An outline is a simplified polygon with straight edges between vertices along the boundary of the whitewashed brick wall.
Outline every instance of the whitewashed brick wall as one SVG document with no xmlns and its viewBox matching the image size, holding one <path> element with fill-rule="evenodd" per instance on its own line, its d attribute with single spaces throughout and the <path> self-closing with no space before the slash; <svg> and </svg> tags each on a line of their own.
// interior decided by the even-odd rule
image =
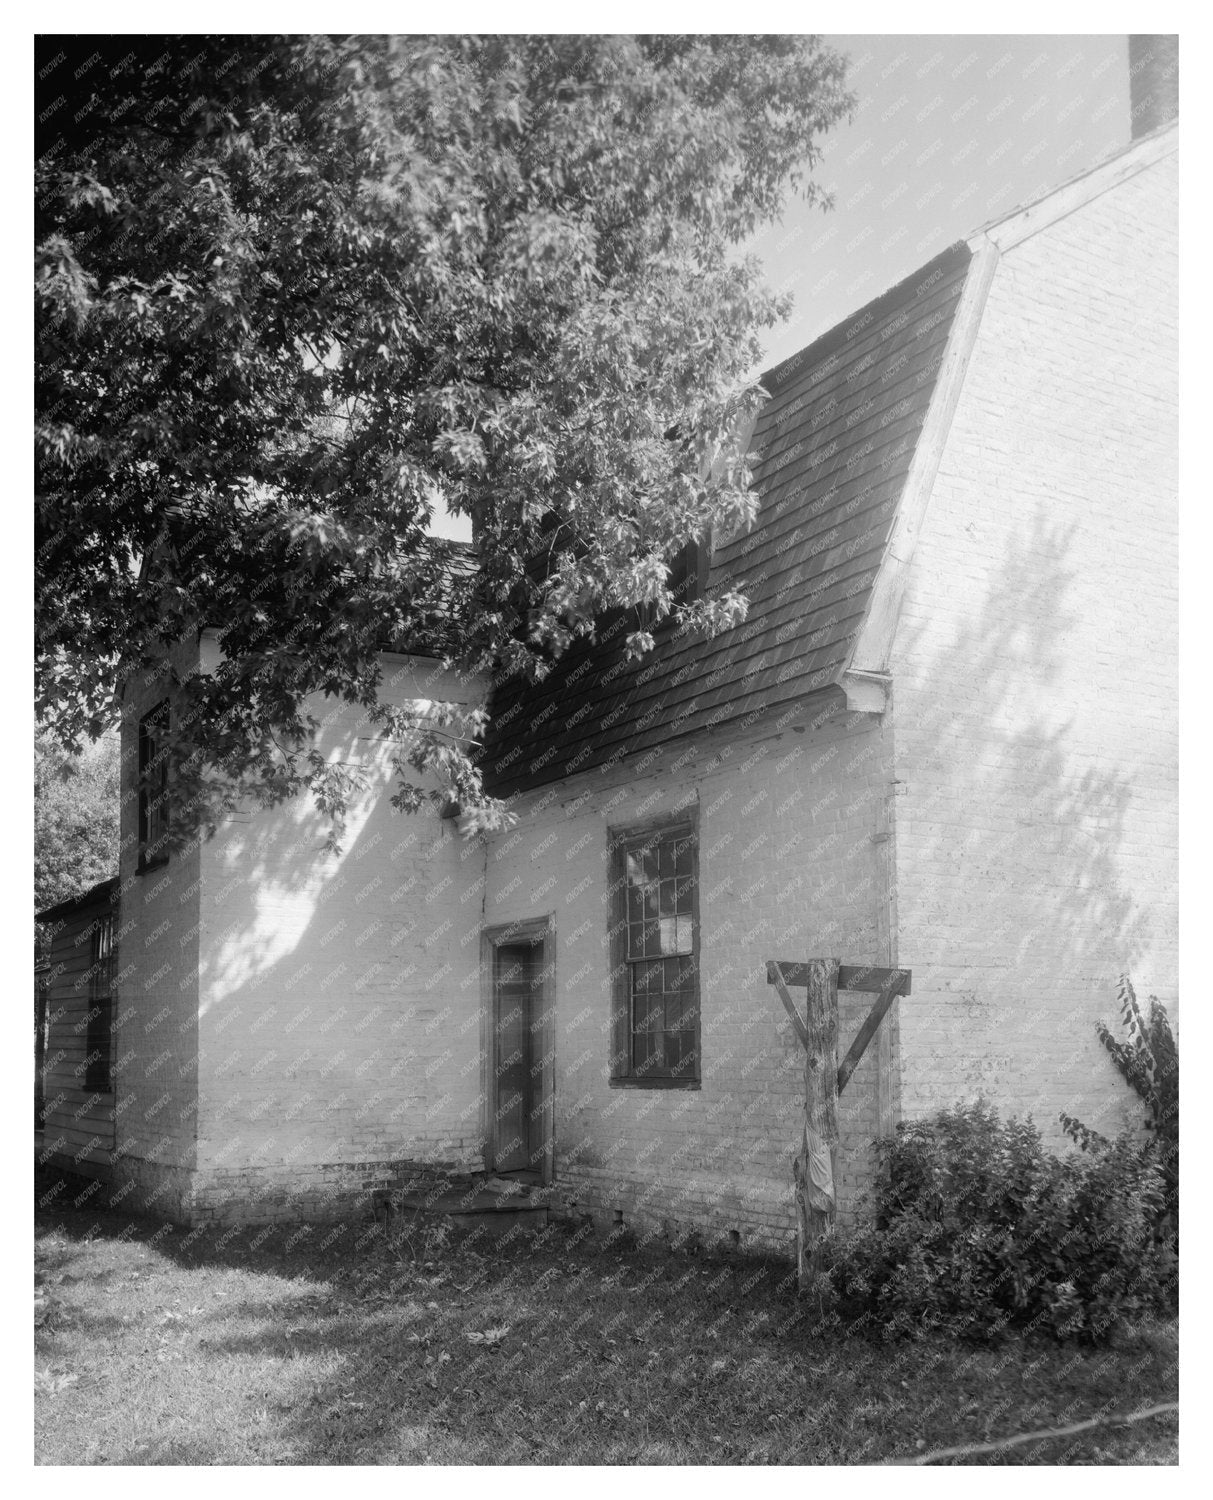
<svg viewBox="0 0 1213 1500">
<path fill-rule="evenodd" d="M 914 998 L 901 1004 L 902 1107 L 913 1116 L 982 1090 L 1007 1112 L 1029 1113 L 1051 1134 L 1062 1108 L 1108 1129 L 1134 1101 L 1095 1038 L 1095 1020 L 1116 1021 L 1116 977 L 1122 970 L 1173 1007 L 1176 997 L 1176 177 L 1174 158 L 1150 168 L 1005 253 L 997 270 L 914 562 L 893 654 L 898 961 L 914 969 Z"/>
<path fill-rule="evenodd" d="M 479 938 L 483 900 L 483 850 L 430 808 L 409 817 L 392 809 L 391 746 L 372 734 L 359 710 L 339 704 L 317 713 L 324 726 L 316 744 L 328 756 L 359 767 L 368 782 L 352 807 L 340 854 L 324 851 L 329 826 L 309 801 L 235 818 L 204 849 L 200 922 L 197 1218 L 228 1216 L 239 1198 L 257 1205 L 253 1218 L 320 1213 L 327 1193 L 341 1194 L 383 1180 L 386 1164 L 404 1159 L 480 1165 Z M 483 686 L 455 677 L 427 660 L 385 657 L 383 698 L 396 704 L 417 698 L 478 702 Z"/>
<path fill-rule="evenodd" d="M 553 913 L 556 933 L 556 1172 L 562 1193 L 576 1206 L 677 1237 L 693 1226 L 709 1238 L 787 1244 L 794 1232 L 791 1168 L 803 1121 L 803 1052 L 765 971 L 767 959 L 836 956 L 848 961 L 887 962 L 882 924 L 889 747 L 883 728 L 869 718 L 846 714 L 805 732 L 765 725 L 767 738 L 679 745 L 518 798 L 519 826 L 488 849 L 485 921 L 494 924 Z M 693 803 L 699 808 L 702 1086 L 699 1090 L 612 1088 L 608 1081 L 611 1009 L 607 830 L 669 815 Z M 870 1051 L 841 1102 L 840 1196 L 849 1210 L 866 1175 L 869 1143 L 876 1133 L 875 1052 Z M 844 997 L 840 1008 L 843 1051 L 866 1013 L 871 997 Z"/>
</svg>

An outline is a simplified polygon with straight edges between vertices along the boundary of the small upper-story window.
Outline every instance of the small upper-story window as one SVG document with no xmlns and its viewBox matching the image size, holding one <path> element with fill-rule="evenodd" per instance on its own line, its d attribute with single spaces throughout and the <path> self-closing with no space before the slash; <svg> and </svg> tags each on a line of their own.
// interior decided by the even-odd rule
<svg viewBox="0 0 1213 1500">
<path fill-rule="evenodd" d="M 164 736 L 168 726 L 168 701 L 162 701 L 141 719 L 139 726 L 139 785 L 138 796 L 139 872 L 166 863 L 169 854 L 168 843 L 169 824 L 168 761 L 164 743 Z"/>
<path fill-rule="evenodd" d="M 654 604 L 646 603 L 636 606 L 630 623 L 632 628 L 649 631 L 658 639 L 663 638 L 678 626 L 677 609 L 701 599 L 706 595 L 712 548 L 710 534 L 706 541 L 693 539 L 684 545 L 667 564 L 667 584 L 670 596 L 670 611 L 659 619 Z"/>
<path fill-rule="evenodd" d="M 711 555 L 711 540 L 709 536 L 705 541 L 691 540 L 675 555 L 668 568 L 669 589 L 675 606 L 686 605 L 705 596 L 707 585 L 707 577 Z"/>
</svg>

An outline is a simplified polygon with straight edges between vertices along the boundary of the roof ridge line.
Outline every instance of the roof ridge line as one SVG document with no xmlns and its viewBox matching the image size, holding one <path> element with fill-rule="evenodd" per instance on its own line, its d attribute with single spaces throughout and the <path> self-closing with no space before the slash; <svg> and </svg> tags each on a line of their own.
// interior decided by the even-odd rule
<svg viewBox="0 0 1213 1500">
<path fill-rule="evenodd" d="M 967 239 L 971 249 L 984 242 L 994 243 L 1004 252 L 1061 220 L 1120 184 L 1127 181 L 1178 151 L 1178 121 L 1174 120 L 1086 168 L 1038 196 L 979 226 Z"/>
</svg>

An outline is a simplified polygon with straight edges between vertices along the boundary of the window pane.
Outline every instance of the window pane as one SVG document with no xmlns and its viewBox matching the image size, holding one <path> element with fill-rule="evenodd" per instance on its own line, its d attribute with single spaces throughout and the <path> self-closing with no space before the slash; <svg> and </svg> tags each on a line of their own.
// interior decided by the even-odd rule
<svg viewBox="0 0 1213 1500">
<path fill-rule="evenodd" d="M 645 957 L 653 957 L 660 954 L 660 927 L 658 922 L 649 919 L 642 930 L 641 955 Z"/>
<path fill-rule="evenodd" d="M 687 1031 L 679 1034 L 680 1046 L 680 1066 L 679 1071 L 682 1076 L 695 1076 L 698 1071 L 698 1046 L 696 1033 L 692 1031 Z"/>
<path fill-rule="evenodd" d="M 653 1074 L 660 1071 L 663 1063 L 662 1032 L 637 1033 L 634 1038 L 633 1057 L 634 1068 L 637 1074 Z"/>
<path fill-rule="evenodd" d="M 661 1030 L 664 1021 L 662 971 L 660 963 L 640 963 L 633 966 L 633 1025 L 637 1031 Z"/>
<path fill-rule="evenodd" d="M 659 947 L 653 951 L 663 955 L 690 954 L 693 950 L 693 925 L 691 916 L 671 916 L 662 918 L 659 925 Z"/>
</svg>

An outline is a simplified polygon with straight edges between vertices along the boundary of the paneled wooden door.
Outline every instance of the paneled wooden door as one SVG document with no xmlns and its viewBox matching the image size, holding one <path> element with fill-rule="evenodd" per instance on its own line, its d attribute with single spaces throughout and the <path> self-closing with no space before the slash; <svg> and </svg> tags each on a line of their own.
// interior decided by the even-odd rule
<svg viewBox="0 0 1213 1500">
<path fill-rule="evenodd" d="M 493 951 L 492 1169 L 498 1172 L 539 1170 L 543 1151 L 542 1060 L 539 1048 L 543 1024 L 543 943 L 525 942 L 498 944 Z"/>
</svg>

